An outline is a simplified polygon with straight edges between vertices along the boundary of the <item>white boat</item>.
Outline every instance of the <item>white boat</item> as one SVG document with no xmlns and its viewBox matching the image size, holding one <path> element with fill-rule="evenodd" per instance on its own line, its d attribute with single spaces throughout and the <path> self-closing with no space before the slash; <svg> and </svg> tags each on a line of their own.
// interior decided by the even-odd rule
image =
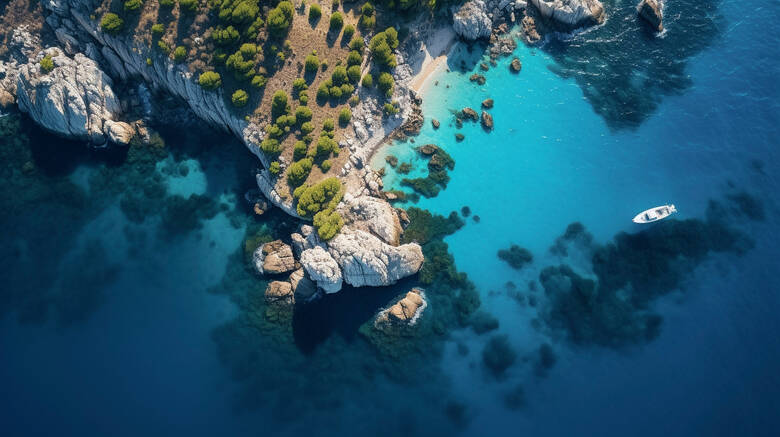
<svg viewBox="0 0 780 437">
<path fill-rule="evenodd" d="M 642 224 L 645 223 L 649 223 L 661 220 L 669 216 L 677 211 L 675 205 L 671 204 L 651 208 L 640 213 L 633 218 L 633 222 Z"/>
</svg>

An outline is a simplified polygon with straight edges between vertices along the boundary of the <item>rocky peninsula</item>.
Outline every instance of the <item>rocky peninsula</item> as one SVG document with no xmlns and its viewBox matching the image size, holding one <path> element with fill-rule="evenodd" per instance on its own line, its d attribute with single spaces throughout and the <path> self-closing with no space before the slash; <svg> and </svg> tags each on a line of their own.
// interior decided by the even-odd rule
<svg viewBox="0 0 780 437">
<path fill-rule="evenodd" d="M 420 17 L 400 45 L 395 31 L 377 32 L 369 24 L 375 13 L 372 7 L 345 17 L 364 29 L 363 36 L 350 42 L 363 87 L 341 86 L 355 104 L 338 112 L 343 131 L 336 141 L 327 118 L 316 149 L 325 148 L 331 159 L 301 158 L 279 145 L 277 130 L 293 115 L 285 93 L 281 114 L 274 124 L 278 90 L 272 99 L 263 97 L 257 110 L 250 114 L 238 109 L 247 103 L 247 93 L 239 90 L 229 97 L 222 88 L 211 86 L 222 80 L 197 60 L 181 62 L 202 53 L 208 44 L 199 36 L 183 40 L 194 48 L 188 52 L 183 44 L 173 51 L 164 37 L 157 39 L 157 49 L 151 45 L 147 35 L 167 32 L 145 19 L 165 6 L 150 2 L 139 6 L 142 12 L 135 32 L 122 32 L 123 20 L 105 3 L 98 0 L 41 0 L 47 30 L 55 36 L 45 44 L 23 24 L 14 29 L 0 68 L 0 100 L 7 106 L 13 101 L 38 124 L 60 136 L 82 140 L 94 147 L 120 147 L 134 140 L 149 141 L 145 120 L 155 117 L 148 104 L 152 91 L 165 93 L 183 101 L 194 116 L 237 136 L 258 159 L 257 186 L 267 201 L 255 196 L 247 196 L 260 214 L 271 204 L 303 222 L 298 231 L 290 236 L 290 245 L 280 241 L 259 246 L 252 257 L 259 272 L 282 276 L 268 287 L 269 299 L 299 295 L 308 300 L 313 294 L 311 284 L 325 293 L 338 292 L 345 283 L 354 287 L 390 285 L 419 271 L 424 261 L 420 245 L 415 242 L 400 243 L 408 219 L 405 212 L 390 206 L 383 191 L 381 178 L 368 164 L 370 157 L 385 138 L 398 129 L 413 135 L 423 123 L 419 97 L 413 89 L 431 72 L 424 67 L 443 50 L 451 47 L 452 31 L 465 40 L 488 39 L 495 43 L 509 25 L 522 23 L 529 42 L 539 39 L 535 29 L 572 29 L 604 22 L 604 9 L 598 0 L 543 1 L 473 0 L 451 9 L 452 23 Z M 392 74 L 379 74 L 379 81 L 389 82 L 383 97 L 372 89 L 365 78 L 372 63 L 379 63 L 381 51 Z M 284 73 L 293 67 L 284 56 L 295 56 L 295 47 L 288 47 L 289 52 L 277 51 L 279 86 L 290 84 Z M 300 103 L 296 115 L 311 118 L 302 97 L 307 85 L 292 81 Z M 133 108 L 115 91 L 119 82 L 123 90 L 135 83 Z M 334 25 L 334 17 L 344 15 L 333 9 L 327 37 L 338 36 L 344 19 Z M 199 20 L 206 21 L 209 13 L 195 6 L 192 27 L 200 30 Z M 292 17 L 291 10 L 286 31 L 294 34 L 305 17 Z M 307 209 L 322 192 L 327 198 L 327 208 Z M 256 74 L 251 81 L 264 87 L 278 79 Z M 210 28 L 204 33 L 216 41 L 229 28 Z M 302 168 L 305 172 L 299 184 L 290 187 L 291 173 Z M 332 80 L 319 82 L 326 95 L 339 74 L 334 70 Z M 371 59 L 359 55 L 371 35 Z M 484 111 L 481 122 L 492 129 L 492 118 Z M 258 50 L 243 44 L 236 56 Z M 307 5 L 286 3 L 302 15 Z M 188 12 L 180 5 L 170 13 L 182 17 Z M 289 13 L 280 5 L 268 15 Z M 313 162 L 322 167 L 321 172 L 311 172 Z M 306 59 L 317 58 L 315 49 Z M 339 165 L 332 172 L 331 161 Z"/>
</svg>

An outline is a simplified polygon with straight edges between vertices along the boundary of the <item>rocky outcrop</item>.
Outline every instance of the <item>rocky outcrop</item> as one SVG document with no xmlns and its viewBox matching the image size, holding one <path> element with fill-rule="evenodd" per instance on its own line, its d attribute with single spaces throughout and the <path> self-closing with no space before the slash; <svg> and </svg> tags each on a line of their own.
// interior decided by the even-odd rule
<svg viewBox="0 0 780 437">
<path fill-rule="evenodd" d="M 293 271 L 296 267 L 296 262 L 291 247 L 280 240 L 276 240 L 262 245 L 253 253 L 253 262 L 257 271 L 261 274 L 279 274 Z"/>
<path fill-rule="evenodd" d="M 337 292 L 341 289 L 343 281 L 342 273 L 339 265 L 329 252 L 325 250 L 322 246 L 316 246 L 312 248 L 304 250 L 301 255 L 300 261 L 304 268 L 306 273 L 317 285 L 321 289 L 326 293 L 333 293 Z"/>
<path fill-rule="evenodd" d="M 522 68 L 522 64 L 520 60 L 516 57 L 511 61 L 510 66 L 510 70 L 514 73 L 518 73 L 520 72 Z"/>
<path fill-rule="evenodd" d="M 471 41 L 490 37 L 492 30 L 492 21 L 488 14 L 485 2 L 481 0 L 474 0 L 464 3 L 453 15 L 453 28 L 457 34 L 466 40 Z"/>
<path fill-rule="evenodd" d="M 491 109 L 494 105 L 494 100 L 490 98 L 486 98 L 488 99 L 483 100 L 481 104 L 482 107 L 486 109 Z"/>
<path fill-rule="evenodd" d="M 659 32 L 663 31 L 663 4 L 655 0 L 642 0 L 637 7 L 638 14 L 654 31 Z"/>
<path fill-rule="evenodd" d="M 292 287 L 290 282 L 284 281 L 271 281 L 265 291 L 265 297 L 268 301 L 277 302 L 283 302 L 292 303 L 294 300 Z"/>
<path fill-rule="evenodd" d="M 603 6 L 599 0 L 530 0 L 530 3 L 537 8 L 543 18 L 549 21 L 553 26 L 563 30 L 568 31 L 584 27 L 588 27 L 603 23 L 606 17 Z"/>
<path fill-rule="evenodd" d="M 383 324 L 391 322 L 413 325 L 418 321 L 428 304 L 423 290 L 416 288 L 408 292 L 397 302 L 385 310 L 380 312 L 375 320 L 375 324 Z"/>
<path fill-rule="evenodd" d="M 367 286 L 380 286 L 392 284 L 401 279 L 417 272 L 420 268 L 424 259 L 421 248 L 418 244 L 412 243 L 399 246 L 391 246 L 365 231 L 346 228 L 328 242 L 328 251 L 341 269 L 344 281 L 349 284 L 356 287 Z"/>
<path fill-rule="evenodd" d="M 307 303 L 316 299 L 319 295 L 317 286 L 306 274 L 303 268 L 300 268 L 291 274 L 289 279 L 294 296 L 294 301 L 297 303 Z"/>
<path fill-rule="evenodd" d="M 373 197 L 367 196 L 362 196 L 354 198 L 348 194 L 340 205 L 338 209 L 345 221 L 345 223 L 349 228 L 366 232 L 378 237 L 383 241 L 391 245 L 398 245 L 402 231 L 398 216 L 395 211 L 389 203 Z"/>
<path fill-rule="evenodd" d="M 493 116 L 486 111 L 483 111 L 481 115 L 481 123 L 484 129 L 488 130 L 488 131 L 493 129 L 494 125 Z"/>
<path fill-rule="evenodd" d="M 135 132 L 129 124 L 112 120 L 120 113 L 120 104 L 112 89 L 113 82 L 98 66 L 96 62 L 79 53 L 71 59 L 56 49 L 47 49 L 39 54 L 27 64 L 21 66 L 17 78 L 17 100 L 20 110 L 29 114 L 34 121 L 46 129 L 66 137 L 85 140 L 93 144 L 105 144 L 108 138 L 117 143 L 127 144 Z M 49 72 L 45 71 L 39 64 L 43 56 L 50 56 L 55 67 Z"/>
</svg>

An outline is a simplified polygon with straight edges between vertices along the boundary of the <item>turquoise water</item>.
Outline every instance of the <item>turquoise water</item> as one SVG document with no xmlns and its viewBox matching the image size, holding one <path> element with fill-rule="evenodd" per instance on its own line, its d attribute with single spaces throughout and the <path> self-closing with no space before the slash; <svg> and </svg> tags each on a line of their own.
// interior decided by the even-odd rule
<svg viewBox="0 0 780 437">
<path fill-rule="evenodd" d="M 349 290 L 293 315 L 257 303 L 267 281 L 244 270 L 242 247 L 246 236 L 287 236 L 295 221 L 274 212 L 255 218 L 241 198 L 253 183 L 254 157 L 240 145 L 220 133 L 162 129 L 166 152 L 132 151 L 155 160 L 84 152 L 80 146 L 39 134 L 27 123 L 16 130 L 3 125 L 3 223 L 0 316 L 0 419 L 7 435 L 298 435 L 310 433 L 329 435 L 493 435 L 772 435 L 777 426 L 780 351 L 776 265 L 780 120 L 776 27 L 780 13 L 777 2 L 762 0 L 745 10 L 736 2 L 667 2 L 667 33 L 660 43 L 639 32 L 628 2 L 608 2 L 609 23 L 560 45 L 516 49 L 524 67 L 518 76 L 508 72 L 509 57 L 487 72 L 484 87 L 468 82 L 482 51 L 461 47 L 425 91 L 424 114 L 442 121 L 437 131 L 428 122 L 414 142 L 389 145 L 374 160 L 382 168 L 387 153 L 414 164 L 413 176 L 425 174 L 425 164 L 413 147 L 432 142 L 442 147 L 457 161 L 446 189 L 415 204 L 442 215 L 470 207 L 465 227 L 445 239 L 458 266 L 477 286 L 484 310 L 498 318 L 499 329 L 480 336 L 472 328 L 456 329 L 421 354 L 403 358 L 378 355 L 358 333 L 359 327 L 396 294 L 415 284 L 412 279 L 389 289 Z M 540 272 L 563 263 L 584 278 L 616 278 L 595 270 L 592 254 L 623 231 L 635 235 L 644 229 L 629 220 L 640 210 L 669 201 L 678 205 L 677 223 L 693 223 L 682 234 L 647 231 L 671 245 L 670 271 L 637 272 L 672 284 L 640 309 L 661 316 L 660 328 L 649 338 L 627 334 L 628 343 L 615 346 L 602 336 L 579 342 L 544 316 L 549 300 Z M 710 199 L 720 203 L 725 228 L 753 241 L 740 255 L 734 247 L 684 262 L 677 251 L 725 242 L 722 230 L 706 217 Z M 486 369 L 481 352 L 495 334 L 505 334 L 518 359 L 497 377 Z M 487 133 L 475 122 L 456 128 L 451 111 L 467 106 L 477 109 L 484 98 L 494 98 L 494 131 Z M 594 241 L 570 246 L 567 257 L 549 250 L 571 222 L 581 222 Z M 531 251 L 534 261 L 516 271 L 495 255 L 513 243 Z M 553 366 L 539 366 L 538 348 L 548 343 L 555 357 Z M 398 188 L 400 178 L 388 166 L 385 187 Z M 27 135 L 30 144 L 15 141 Z"/>
</svg>

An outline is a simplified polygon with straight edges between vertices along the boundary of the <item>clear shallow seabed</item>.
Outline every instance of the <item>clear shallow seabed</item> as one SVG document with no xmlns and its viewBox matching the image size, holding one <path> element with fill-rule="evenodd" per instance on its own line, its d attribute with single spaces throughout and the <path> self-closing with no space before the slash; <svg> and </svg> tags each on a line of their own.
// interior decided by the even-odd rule
<svg viewBox="0 0 780 437">
<path fill-rule="evenodd" d="M 59 157 L 79 147 L 47 136 L 30 136 L 36 164 L 54 163 L 43 181 L 57 190 L 28 196 L 40 205 L 5 203 L 34 212 L 22 222 L 3 211 L 4 290 L 0 310 L 0 379 L 3 383 L 0 418 L 9 435 L 234 435 L 297 434 L 315 425 L 325 434 L 442 434 L 461 428 L 465 434 L 570 435 L 771 435 L 778 428 L 780 336 L 777 264 L 780 115 L 776 29 L 780 6 L 769 0 L 746 5 L 735 2 L 667 2 L 666 44 L 674 46 L 673 56 L 637 44 L 660 44 L 642 36 L 626 1 L 605 26 L 576 37 L 566 48 L 552 42 L 542 48 L 519 47 L 515 53 L 524 63 L 520 75 L 509 73 L 506 58 L 487 73 L 484 87 L 468 81 L 481 53 L 460 47 L 449 62 L 452 73 L 438 72 L 427 87 L 423 104 L 426 124 L 414 143 L 389 145 L 375 157 L 375 168 L 383 167 L 386 153 L 414 163 L 413 177 L 425 170 L 413 147 L 431 142 L 440 145 L 457 161 L 448 186 L 434 198 L 420 200 L 416 205 L 444 215 L 467 205 L 479 218 L 445 239 L 458 266 L 479 288 L 483 308 L 496 316 L 519 360 L 500 378 L 493 377 L 482 365 L 482 349 L 493 333 L 478 336 L 470 329 L 453 332 L 440 360 L 419 362 L 420 372 L 441 374 L 420 387 L 382 376 L 352 326 L 354 317 L 331 307 L 345 322 L 334 323 L 318 313 L 291 334 L 290 347 L 242 337 L 241 281 L 218 293 L 208 291 L 220 282 L 249 225 L 241 196 L 252 184 L 253 157 L 237 143 L 215 134 L 201 139 L 162 134 L 171 150 L 184 149 L 153 165 L 167 196 L 201 194 L 225 206 L 193 223 L 180 221 L 174 211 L 138 224 L 127 218 L 134 209 L 120 206 L 95 175 L 113 167 L 111 158 L 82 156 L 62 170 L 47 154 Z M 651 307 L 663 318 L 657 338 L 618 348 L 575 343 L 538 321 L 539 311 L 526 303 L 534 295 L 543 307 L 545 290 L 527 291 L 545 267 L 566 263 L 583 276 L 594 277 L 589 258 L 574 251 L 564 258 L 548 250 L 571 222 L 581 222 L 598 245 L 609 242 L 620 232 L 640 231 L 629 219 L 647 207 L 672 201 L 680 209 L 676 219 L 704 219 L 710 199 L 726 204 L 744 191 L 763 204 L 763 221 L 734 214 L 728 223 L 755 242 L 744 254 L 712 253 L 674 285 L 683 290 L 653 300 Z M 456 130 L 451 110 L 478 106 L 484 98 L 494 98 L 495 129 L 488 134 L 475 122 Z M 514 271 L 495 254 L 512 243 L 531 250 L 534 262 Z M 403 288 L 402 284 L 375 299 L 349 294 L 368 315 Z M 534 365 L 535 352 L 543 342 L 551 345 L 557 360 L 548 371 Z M 125 180 L 111 172 L 108 180 L 153 197 L 143 177 Z M 267 224 L 282 233 L 293 221 L 272 213 Z M 505 395 L 519 385 L 523 388 L 516 410 L 506 407 Z M 400 178 L 388 167 L 385 186 L 397 189 Z M 593 76 L 588 69 L 601 62 L 610 74 Z M 523 305 L 505 285 L 510 280 L 524 297 Z M 187 154 L 187 141 L 200 141 L 200 148 Z M 426 122 L 432 117 L 443 123 L 437 131 Z M 346 378 L 336 366 L 357 370 Z M 455 142 L 454 132 L 463 132 L 465 141 Z M 36 280 L 25 288 L 17 280 Z"/>
</svg>

